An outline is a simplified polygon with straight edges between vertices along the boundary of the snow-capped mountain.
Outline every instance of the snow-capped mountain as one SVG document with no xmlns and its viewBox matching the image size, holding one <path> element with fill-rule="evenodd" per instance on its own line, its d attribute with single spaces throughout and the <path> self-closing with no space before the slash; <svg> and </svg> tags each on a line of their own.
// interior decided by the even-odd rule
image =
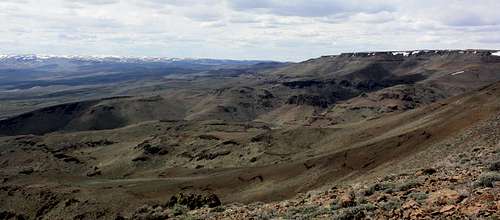
<svg viewBox="0 0 500 220">
<path fill-rule="evenodd" d="M 24 63 L 28 64 L 58 62 L 64 61 L 68 62 L 92 62 L 94 63 L 99 62 L 103 63 L 107 62 L 114 63 L 134 63 L 136 64 L 147 63 L 186 63 L 215 66 L 220 65 L 243 65 L 254 64 L 267 61 L 232 60 L 224 59 L 206 59 L 184 58 L 153 57 L 136 57 L 114 56 L 105 55 L 85 56 L 72 55 L 68 56 L 50 55 L 43 55 L 29 54 L 27 55 L 0 55 L 0 64 L 5 63 L 17 63 L 21 64 Z"/>
<path fill-rule="evenodd" d="M 42 55 L 0 55 L 0 87 L 5 86 L 12 87 L 15 85 L 22 85 L 27 88 L 34 85 L 42 85 L 58 83 L 66 85 L 70 84 L 75 85 L 85 83 L 89 84 L 98 83 L 110 83 L 122 81 L 149 79 L 157 79 L 165 76 L 174 74 L 179 75 L 201 73 L 217 70 L 216 74 L 223 74 L 231 72 L 226 70 L 243 70 L 251 68 L 259 68 L 254 65 L 263 63 L 273 65 L 281 63 L 265 61 L 250 61 L 207 59 L 148 57 L 93 56 L 64 56 Z"/>
</svg>

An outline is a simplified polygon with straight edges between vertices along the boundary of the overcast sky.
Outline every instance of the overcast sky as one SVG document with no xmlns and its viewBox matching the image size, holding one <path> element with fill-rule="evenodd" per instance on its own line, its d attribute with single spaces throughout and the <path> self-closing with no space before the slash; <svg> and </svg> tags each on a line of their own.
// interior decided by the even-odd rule
<svg viewBox="0 0 500 220">
<path fill-rule="evenodd" d="M 240 59 L 265 59 L 297 61 L 324 55 L 355 51 L 425 49 L 500 48 L 500 0 L 298 0 L 0 0 L 0 54 L 100 55 L 225 58 Z"/>
</svg>

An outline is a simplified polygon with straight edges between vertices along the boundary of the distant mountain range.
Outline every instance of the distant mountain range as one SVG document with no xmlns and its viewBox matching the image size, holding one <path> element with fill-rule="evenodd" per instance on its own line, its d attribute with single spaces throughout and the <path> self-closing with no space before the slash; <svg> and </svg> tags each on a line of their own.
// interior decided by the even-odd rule
<svg viewBox="0 0 500 220">
<path fill-rule="evenodd" d="M 0 55 L 0 87 L 6 87 L 7 89 L 28 88 L 35 86 L 60 85 L 84 85 L 156 78 L 168 75 L 181 74 L 189 74 L 200 73 L 217 70 L 234 70 L 266 68 L 283 65 L 282 63 L 270 61 L 258 60 L 239 60 L 217 59 L 207 59 L 147 57 L 92 56 L 63 56 L 41 55 Z"/>
<path fill-rule="evenodd" d="M 183 63 L 218 66 L 221 65 L 243 65 L 254 64 L 264 62 L 268 62 L 270 61 L 258 60 L 242 60 L 220 59 L 212 59 L 180 58 L 156 57 L 138 57 L 116 56 L 97 55 L 91 56 L 86 56 L 70 55 L 66 56 L 50 55 L 43 55 L 30 54 L 26 55 L 0 55 L 0 62 L 5 63 L 11 62 L 26 63 L 26 64 L 33 63 L 54 62 L 66 60 L 77 62 L 104 62 L 127 63 Z"/>
</svg>

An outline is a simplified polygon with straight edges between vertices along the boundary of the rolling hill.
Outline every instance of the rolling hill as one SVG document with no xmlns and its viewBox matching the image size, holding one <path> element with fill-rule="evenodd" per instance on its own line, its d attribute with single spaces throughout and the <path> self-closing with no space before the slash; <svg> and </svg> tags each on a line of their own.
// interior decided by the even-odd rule
<svg viewBox="0 0 500 220">
<path fill-rule="evenodd" d="M 298 63 L 282 64 L 248 64 L 245 68 L 213 69 L 188 79 L 163 79 L 155 83 L 166 87 L 138 87 L 112 96 L 62 103 L 10 116 L 0 122 L 0 208 L 13 215 L 42 219 L 62 218 L 104 218 L 175 217 L 176 209 L 168 205 L 171 197 L 180 193 L 197 195 L 214 194 L 221 200 L 226 210 L 205 208 L 177 213 L 178 218 L 190 216 L 213 219 L 236 218 L 260 218 L 257 209 L 274 218 L 294 218 L 290 207 L 281 207 L 281 203 L 288 202 L 302 208 L 311 203 L 315 204 L 315 217 L 331 217 L 357 206 L 365 214 L 366 205 L 371 203 L 378 218 L 405 217 L 385 208 L 385 201 L 396 198 L 404 202 L 410 202 L 412 190 L 426 190 L 428 195 L 443 189 L 446 181 L 446 187 L 462 188 L 470 194 L 465 204 L 479 198 L 473 192 L 480 191 L 496 204 L 498 187 L 469 188 L 482 176 L 482 168 L 495 159 L 494 153 L 500 142 L 497 124 L 500 111 L 500 58 L 491 50 L 423 50 L 356 53 L 327 56 Z M 434 169 L 437 175 L 423 174 L 414 186 L 400 187 L 390 192 L 377 185 L 364 201 L 354 201 L 362 190 L 369 190 L 362 184 L 391 183 L 408 179 L 416 172 Z M 456 163 L 442 164 L 448 157 L 471 157 L 476 152 L 481 152 L 482 162 L 469 163 L 460 174 Z M 443 204 L 432 203 L 421 207 L 421 216 L 444 217 Z M 338 210 L 333 208 L 335 198 L 343 201 L 345 194 L 352 200 L 350 205 L 343 204 Z M 492 213 L 486 204 L 476 213 L 459 217 L 480 217 L 480 213 Z M 269 205 L 283 208 L 283 214 L 265 208 Z M 327 203 L 316 204 L 314 200 L 328 196 Z M 322 195 L 303 196 L 318 189 Z M 460 176 L 461 181 L 447 181 L 452 176 Z M 398 178 L 389 179 L 389 174 L 398 174 Z M 465 206 L 457 203 L 454 207 Z"/>
</svg>

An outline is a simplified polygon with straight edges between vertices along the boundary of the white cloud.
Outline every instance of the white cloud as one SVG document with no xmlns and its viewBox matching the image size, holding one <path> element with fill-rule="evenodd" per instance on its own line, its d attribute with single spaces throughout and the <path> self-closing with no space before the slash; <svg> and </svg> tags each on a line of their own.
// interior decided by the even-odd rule
<svg viewBox="0 0 500 220">
<path fill-rule="evenodd" d="M 323 55 L 348 51 L 456 48 L 500 48 L 500 18 L 497 14 L 500 1 L 494 0 L 433 1 L 429 0 L 355 0 L 351 1 L 329 0 L 181 0 L 1 0 L 0 5 L 0 53 L 88 54 L 106 54 L 144 56 L 201 57 L 248 59 L 300 60 Z"/>
</svg>

